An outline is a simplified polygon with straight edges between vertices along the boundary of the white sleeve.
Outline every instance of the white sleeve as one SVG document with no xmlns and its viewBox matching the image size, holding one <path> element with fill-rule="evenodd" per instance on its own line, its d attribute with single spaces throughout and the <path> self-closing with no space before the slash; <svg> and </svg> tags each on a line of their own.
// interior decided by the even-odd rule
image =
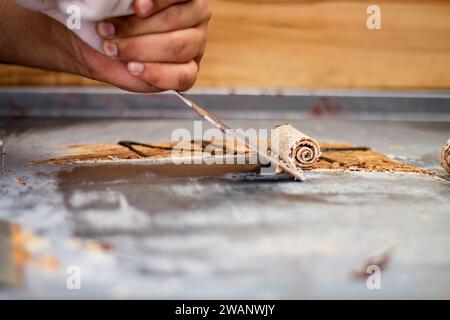
<svg viewBox="0 0 450 320">
<path fill-rule="evenodd" d="M 133 0 L 15 0 L 18 4 L 33 10 L 42 12 L 65 25 L 70 16 L 66 12 L 71 5 L 79 6 L 81 15 L 81 28 L 72 30 L 76 34 L 84 41 L 99 52 L 103 52 L 101 45 L 102 41 L 96 31 L 96 22 L 108 18 L 112 17 L 129 15 L 134 13 L 132 5 Z"/>
<path fill-rule="evenodd" d="M 132 5 L 133 0 L 57 0 L 58 4 L 61 11 L 66 12 L 68 7 L 74 5 L 80 8 L 81 14 L 83 20 L 98 21 L 108 18 L 119 16 L 123 16 L 133 14 L 134 12 Z"/>
</svg>

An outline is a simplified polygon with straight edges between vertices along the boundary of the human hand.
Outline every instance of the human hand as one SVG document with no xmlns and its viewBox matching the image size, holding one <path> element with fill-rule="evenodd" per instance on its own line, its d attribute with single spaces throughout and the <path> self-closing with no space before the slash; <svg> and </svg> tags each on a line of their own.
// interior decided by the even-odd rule
<svg viewBox="0 0 450 320">
<path fill-rule="evenodd" d="M 0 39 L 0 62 L 79 74 L 92 79 L 112 84 L 125 90 L 144 93 L 159 92 L 165 89 L 187 90 L 192 85 L 198 73 L 198 66 L 202 56 L 206 42 L 206 28 L 211 14 L 205 0 L 182 1 L 178 0 L 155 0 L 152 8 L 146 10 L 142 0 L 135 0 L 134 6 L 139 17 L 131 16 L 109 20 L 115 28 L 114 35 L 105 36 L 108 42 L 117 45 L 117 57 L 111 58 L 99 52 L 63 24 L 39 12 L 41 8 L 31 8 L 38 11 L 32 11 L 17 5 L 14 0 L 2 0 L 0 4 L 0 28 L 2 32 Z M 99 24 L 99 28 L 104 24 Z"/>
<path fill-rule="evenodd" d="M 103 50 L 108 57 L 116 59 L 126 64 L 129 72 L 141 82 L 138 86 L 131 86 L 131 90 L 136 91 L 156 92 L 164 90 L 173 89 L 184 91 L 192 87 L 197 77 L 200 63 L 205 50 L 207 35 L 207 26 L 212 14 L 206 0 L 135 0 L 134 5 L 136 15 L 105 20 L 97 24 L 97 32 L 104 39 Z M 148 87 L 142 91 L 144 83 Z M 102 71 L 97 69 L 97 73 Z"/>
</svg>

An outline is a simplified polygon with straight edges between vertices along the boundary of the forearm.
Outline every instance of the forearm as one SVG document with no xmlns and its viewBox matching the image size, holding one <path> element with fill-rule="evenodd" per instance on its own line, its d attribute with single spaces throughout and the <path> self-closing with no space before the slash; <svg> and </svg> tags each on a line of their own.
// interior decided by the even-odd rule
<svg viewBox="0 0 450 320">
<path fill-rule="evenodd" d="M 79 61 L 80 54 L 78 50 L 80 40 L 60 23 L 41 13 L 29 10 L 17 5 L 13 0 L 2 0 L 0 3 L 0 63 L 17 64 L 34 67 L 76 73 L 87 75 L 85 68 Z"/>
</svg>

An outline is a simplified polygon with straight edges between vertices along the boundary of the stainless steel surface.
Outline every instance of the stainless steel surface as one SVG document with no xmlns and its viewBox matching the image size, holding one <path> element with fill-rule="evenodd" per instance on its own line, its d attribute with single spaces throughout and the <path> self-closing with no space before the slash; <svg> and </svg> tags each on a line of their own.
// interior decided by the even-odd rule
<svg viewBox="0 0 450 320">
<path fill-rule="evenodd" d="M 350 120 L 421 121 L 450 122 L 450 92 L 381 92 L 313 90 L 309 91 L 288 90 L 195 90 L 189 95 L 201 105 L 208 106 L 208 110 L 223 119 L 294 119 L 325 118 Z M 35 116 L 58 117 L 147 118 L 162 119 L 160 118 L 192 119 L 196 116 L 181 106 L 179 100 L 171 94 L 144 95 L 126 93 L 118 89 L 70 88 L 0 88 L 0 116 Z"/>
<path fill-rule="evenodd" d="M 306 182 L 298 183 L 284 179 L 260 179 L 251 175 L 181 178 L 173 177 L 100 175 L 86 168 L 30 166 L 30 162 L 61 154 L 63 145 L 91 143 L 116 143 L 121 140 L 154 141 L 170 140 L 171 133 L 178 128 L 194 129 L 192 119 L 112 119 L 3 117 L 0 122 L 6 152 L 5 169 L 0 176 L 0 220 L 19 223 L 25 231 L 41 238 L 41 242 L 30 245 L 32 254 L 50 254 L 59 260 L 58 268 L 49 270 L 34 263 L 25 263 L 23 271 L 23 287 L 0 287 L 0 298 L 20 297 L 151 298 L 450 298 L 450 186 L 429 176 L 387 173 L 336 173 L 306 172 Z M 343 141 L 355 145 L 369 146 L 412 165 L 444 173 L 439 164 L 439 151 L 450 136 L 450 121 L 430 122 L 425 110 L 411 108 L 415 121 L 389 121 L 388 109 L 380 106 L 372 112 L 360 109 L 361 120 L 345 119 L 345 113 L 328 120 L 327 115 L 302 117 L 296 114 L 294 100 L 284 99 L 275 107 L 272 103 L 277 97 L 267 97 L 265 116 L 276 112 L 268 107 L 280 108 L 279 119 L 236 119 L 233 115 L 226 120 L 235 128 L 269 128 L 286 121 L 319 140 Z M 368 290 L 365 278 L 355 276 L 371 259 L 390 251 L 390 260 L 382 266 L 381 290 Z M 81 267 L 81 290 L 67 290 L 66 283 L 70 264 Z M 448 100 L 439 100 L 435 106 L 429 99 L 431 112 L 447 114 L 439 120 L 448 119 Z M 133 109 L 136 100 L 122 96 L 123 108 Z M 108 250 L 91 249 L 91 241 L 110 244 Z M 236 98 L 201 97 L 226 103 Z M 87 97 L 78 96 L 69 101 L 90 101 Z M 250 97 L 236 100 L 244 108 Z M 44 101 L 37 99 L 34 104 L 45 107 L 46 94 Z M 255 96 L 255 105 L 266 98 Z M 9 95 L 0 94 L 0 100 L 5 101 Z M 52 95 L 50 105 L 60 98 Z M 14 178 L 23 180 L 25 185 L 17 183 Z M 379 120 L 369 120 L 368 114 Z M 88 109 L 84 104 L 81 114 Z"/>
</svg>

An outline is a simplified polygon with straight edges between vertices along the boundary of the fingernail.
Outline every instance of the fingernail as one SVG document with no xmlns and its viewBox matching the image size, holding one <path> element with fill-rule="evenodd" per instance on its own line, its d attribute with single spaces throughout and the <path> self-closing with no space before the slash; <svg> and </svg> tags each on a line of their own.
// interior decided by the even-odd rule
<svg viewBox="0 0 450 320">
<path fill-rule="evenodd" d="M 135 62 L 132 62 L 128 63 L 128 69 L 130 73 L 136 76 L 140 75 L 144 70 L 145 68 L 144 64 Z"/>
<path fill-rule="evenodd" d="M 151 0 L 137 0 L 136 7 L 137 10 L 140 15 L 145 16 L 150 13 L 154 5 L 153 1 Z"/>
<path fill-rule="evenodd" d="M 103 49 L 105 54 L 110 57 L 117 57 L 118 55 L 118 48 L 116 44 L 112 42 L 108 41 L 104 41 L 103 44 Z"/>
<path fill-rule="evenodd" d="M 98 27 L 97 29 L 100 36 L 105 37 L 111 37 L 115 35 L 115 29 L 114 25 L 110 22 L 106 22 L 104 21 L 98 23 Z"/>
</svg>

